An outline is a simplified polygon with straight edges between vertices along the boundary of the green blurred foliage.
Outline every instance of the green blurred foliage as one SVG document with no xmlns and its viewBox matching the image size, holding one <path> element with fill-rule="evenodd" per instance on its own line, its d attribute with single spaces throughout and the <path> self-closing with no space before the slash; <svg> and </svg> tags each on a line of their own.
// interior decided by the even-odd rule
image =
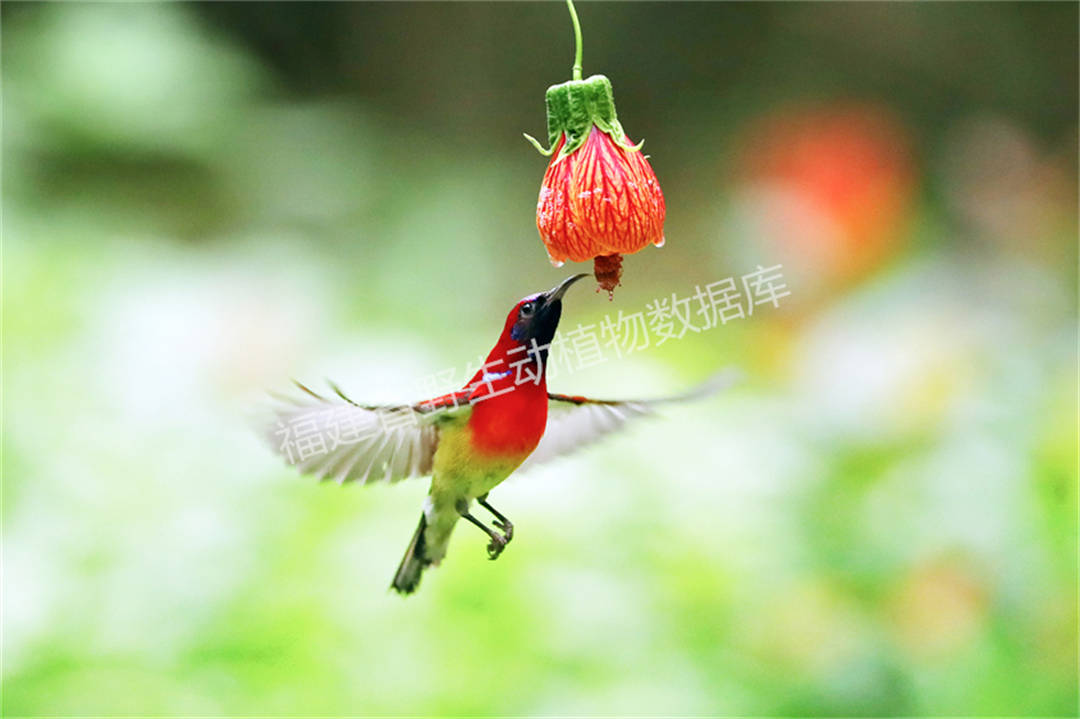
<svg viewBox="0 0 1080 719">
<path fill-rule="evenodd" d="M 3 4 L 4 516 L 4 715 L 1077 715 L 1077 5 L 1052 3 L 581 3 L 586 70 L 611 76 L 627 132 L 643 138 L 668 200 L 667 246 L 629 257 L 615 302 L 579 289 L 568 300 L 563 330 L 721 279 L 783 262 L 792 296 L 732 323 L 552 379 L 557 390 L 630 397 L 673 391 L 726 364 L 747 374 L 739 389 L 499 487 L 492 499 L 518 526 L 515 544 L 494 564 L 469 528 L 458 531 L 447 560 L 407 602 L 385 590 L 427 489 L 423 482 L 364 489 L 320 486 L 282 467 L 249 428 L 263 390 L 328 376 L 373 402 L 416 397 L 418 379 L 485 353 L 513 301 L 566 275 L 548 266 L 532 215 L 544 164 L 519 135 L 541 133 L 543 89 L 569 75 L 570 31 L 561 3 L 357 3 Z M 819 170 L 856 178 L 847 205 L 818 205 Z M 805 146 L 811 159 L 777 169 L 764 149 Z M 852 146 L 882 160 L 880 167 L 845 155 Z M 884 176 L 883 196 L 857 194 Z"/>
</svg>

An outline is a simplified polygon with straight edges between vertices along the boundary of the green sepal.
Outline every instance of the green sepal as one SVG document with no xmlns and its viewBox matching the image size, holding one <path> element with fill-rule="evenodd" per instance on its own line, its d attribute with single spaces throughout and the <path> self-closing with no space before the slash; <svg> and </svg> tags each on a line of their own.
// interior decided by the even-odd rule
<svg viewBox="0 0 1080 719">
<path fill-rule="evenodd" d="M 554 151 L 554 146 L 547 149 L 544 148 L 537 139 L 527 133 L 522 133 L 526 140 L 536 148 L 539 153 L 545 156 L 551 156 Z"/>
<path fill-rule="evenodd" d="M 607 134 L 621 147 L 629 151 L 639 151 L 643 143 L 631 146 L 617 118 L 611 84 L 608 78 L 602 75 L 595 75 L 583 80 L 572 80 L 549 87 L 546 93 L 547 122 L 550 147 L 546 150 L 533 138 L 526 136 L 542 154 L 550 156 L 564 132 L 567 139 L 556 161 L 577 150 L 585 141 L 594 125 Z"/>
</svg>

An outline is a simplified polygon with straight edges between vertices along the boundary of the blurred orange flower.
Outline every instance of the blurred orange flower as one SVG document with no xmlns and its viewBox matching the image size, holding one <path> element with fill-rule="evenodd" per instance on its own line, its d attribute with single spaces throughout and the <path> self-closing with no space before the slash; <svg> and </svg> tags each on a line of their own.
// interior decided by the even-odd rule
<svg viewBox="0 0 1080 719">
<path fill-rule="evenodd" d="M 773 199 L 765 212 L 785 265 L 801 266 L 816 275 L 815 281 L 827 286 L 852 280 L 875 268 L 899 249 L 904 239 L 917 179 L 907 131 L 890 112 L 877 106 L 847 103 L 815 108 L 788 109 L 760 120 L 746 140 L 741 171 L 749 185 Z"/>
</svg>

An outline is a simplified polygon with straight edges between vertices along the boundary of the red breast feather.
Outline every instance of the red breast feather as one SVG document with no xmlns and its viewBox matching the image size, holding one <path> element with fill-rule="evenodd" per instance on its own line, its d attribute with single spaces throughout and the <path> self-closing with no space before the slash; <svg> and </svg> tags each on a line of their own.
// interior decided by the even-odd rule
<svg viewBox="0 0 1080 719">
<path fill-rule="evenodd" d="M 492 383 L 493 390 L 492 395 L 509 388 L 510 390 L 475 403 L 469 421 L 473 447 L 480 454 L 495 458 L 514 458 L 521 457 L 522 461 L 534 450 L 544 433 L 547 419 L 548 403 L 546 382 L 515 384 L 515 377 L 511 374 Z"/>
</svg>

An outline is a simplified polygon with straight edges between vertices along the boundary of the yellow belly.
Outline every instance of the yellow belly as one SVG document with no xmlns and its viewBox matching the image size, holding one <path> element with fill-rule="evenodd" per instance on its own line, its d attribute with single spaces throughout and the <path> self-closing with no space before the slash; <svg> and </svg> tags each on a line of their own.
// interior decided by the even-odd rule
<svg viewBox="0 0 1080 719">
<path fill-rule="evenodd" d="M 487 493 L 504 480 L 526 459 L 527 454 L 519 457 L 492 457 L 478 453 L 471 443 L 471 431 L 467 423 L 462 423 L 441 428 L 439 442 L 433 461 L 432 495 L 444 498 L 465 499 L 470 501 Z"/>
<path fill-rule="evenodd" d="M 451 534 L 460 517 L 460 511 L 466 511 L 473 500 L 486 494 L 504 480 L 524 461 L 528 453 L 518 458 L 496 458 L 477 452 L 471 441 L 471 430 L 467 424 L 467 414 L 440 425 L 439 443 L 433 461 L 433 477 L 428 499 L 424 510 L 428 525 L 425 531 L 426 553 L 428 560 L 437 563 L 445 556 Z"/>
</svg>

